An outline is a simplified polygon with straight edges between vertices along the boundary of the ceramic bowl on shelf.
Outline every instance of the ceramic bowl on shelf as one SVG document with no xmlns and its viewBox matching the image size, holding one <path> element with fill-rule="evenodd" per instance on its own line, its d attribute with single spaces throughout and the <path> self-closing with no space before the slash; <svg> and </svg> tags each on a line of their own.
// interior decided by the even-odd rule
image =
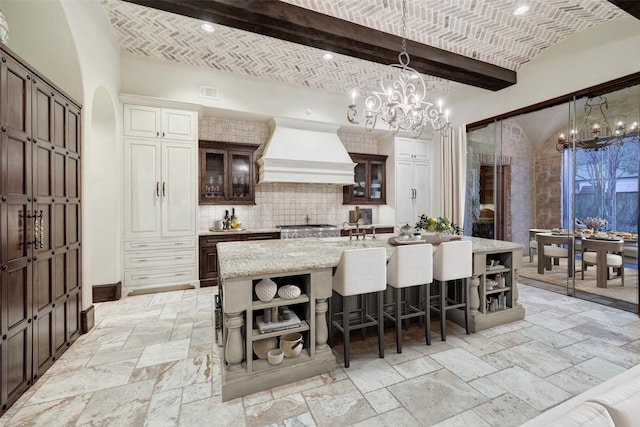
<svg viewBox="0 0 640 427">
<path fill-rule="evenodd" d="M 278 348 L 278 341 L 276 337 L 275 337 L 265 339 L 256 341 L 253 344 L 253 350 L 256 355 L 259 359 L 266 359 L 269 351 Z"/>
<path fill-rule="evenodd" d="M 297 357 L 301 352 L 304 346 L 303 338 L 301 333 L 292 333 L 284 335 L 280 338 L 280 349 L 284 351 L 284 356 L 290 358 Z"/>
<path fill-rule="evenodd" d="M 283 361 L 284 357 L 284 353 L 283 350 L 279 349 L 273 349 L 268 352 L 267 357 L 269 363 L 273 365 L 275 365 L 279 364 Z"/>
</svg>

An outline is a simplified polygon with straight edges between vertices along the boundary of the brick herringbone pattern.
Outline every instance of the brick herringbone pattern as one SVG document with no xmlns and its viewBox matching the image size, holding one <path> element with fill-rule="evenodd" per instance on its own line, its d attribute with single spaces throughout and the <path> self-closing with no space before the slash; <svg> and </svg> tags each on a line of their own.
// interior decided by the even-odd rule
<svg viewBox="0 0 640 427">
<path fill-rule="evenodd" d="M 386 66 L 336 54 L 332 62 L 323 61 L 321 50 L 217 25 L 215 33 L 207 34 L 200 30 L 201 21 L 117 0 L 101 0 L 113 26 L 122 52 L 242 74 L 326 90 L 337 93 L 349 93 L 354 88 L 369 90 L 378 87 L 378 78 Z M 406 38 L 514 70 L 532 59 L 544 50 L 570 35 L 602 22 L 623 17 L 627 14 L 605 0 L 544 0 L 530 1 L 531 9 L 524 17 L 512 16 L 513 2 L 506 0 L 409 0 Z M 282 0 L 288 3 L 397 35 L 402 35 L 402 0 Z M 425 76 L 429 90 L 436 96 L 443 96 L 461 84 L 430 76 Z"/>
</svg>

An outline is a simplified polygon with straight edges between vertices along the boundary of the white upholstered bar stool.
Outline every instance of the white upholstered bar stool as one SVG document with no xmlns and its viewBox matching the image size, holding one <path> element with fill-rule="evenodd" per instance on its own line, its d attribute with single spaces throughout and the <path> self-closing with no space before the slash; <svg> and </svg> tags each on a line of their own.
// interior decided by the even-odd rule
<svg viewBox="0 0 640 427">
<path fill-rule="evenodd" d="M 427 344 L 430 345 L 431 338 L 430 323 L 430 311 L 434 310 L 440 313 L 441 335 L 442 341 L 446 341 L 446 311 L 455 309 L 464 308 L 465 328 L 469 335 L 469 325 L 468 321 L 470 314 L 469 302 L 470 288 L 469 280 L 472 275 L 472 243 L 469 239 L 439 243 L 434 252 L 433 263 L 433 280 L 438 283 L 439 293 L 436 306 L 431 304 L 432 299 L 429 288 L 426 298 L 427 306 Z M 453 297 L 449 297 L 449 291 L 452 284 Z M 462 292 L 458 292 L 456 288 L 460 283 Z"/>
<path fill-rule="evenodd" d="M 405 304 L 405 312 L 402 311 L 402 290 L 409 287 L 424 286 L 424 293 L 420 290 L 419 295 L 427 295 L 428 287 L 433 280 L 433 246 L 429 244 L 416 244 L 409 246 L 398 246 L 387 264 L 387 284 L 395 289 L 394 294 L 395 299 L 394 303 L 395 309 L 392 313 L 385 312 L 384 316 L 395 323 L 396 331 L 396 344 L 398 353 L 402 353 L 402 321 L 410 318 L 425 317 L 425 340 L 428 340 L 426 316 L 427 312 L 425 303 L 421 300 L 419 307 L 409 304 Z"/>
<path fill-rule="evenodd" d="M 333 291 L 342 296 L 342 312 L 330 315 L 332 331 L 329 336 L 333 336 L 333 327 L 343 334 L 344 347 L 344 367 L 349 368 L 349 353 L 350 331 L 377 325 L 379 354 L 380 358 L 384 358 L 384 335 L 383 294 L 386 289 L 386 249 L 382 247 L 377 248 L 347 249 L 342 253 L 341 258 L 333 276 Z M 355 300 L 355 296 L 376 293 L 376 314 L 375 318 L 365 311 L 356 319 L 360 320 L 355 323 L 351 321 L 350 310 L 350 301 Z M 334 316 L 339 318 L 334 321 Z"/>
</svg>

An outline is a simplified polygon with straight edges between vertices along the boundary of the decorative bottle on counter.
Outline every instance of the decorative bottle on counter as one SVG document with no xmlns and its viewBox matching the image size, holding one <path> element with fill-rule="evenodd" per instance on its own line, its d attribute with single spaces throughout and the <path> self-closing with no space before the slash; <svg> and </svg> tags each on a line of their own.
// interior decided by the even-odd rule
<svg viewBox="0 0 640 427">
<path fill-rule="evenodd" d="M 235 213 L 235 208 L 232 208 L 232 213 L 230 219 L 230 226 L 231 228 L 236 229 L 239 225 L 238 219 Z"/>
<path fill-rule="evenodd" d="M 230 227 L 230 223 L 229 210 L 225 210 L 225 215 L 223 221 L 223 228 L 224 230 L 228 230 Z"/>
</svg>

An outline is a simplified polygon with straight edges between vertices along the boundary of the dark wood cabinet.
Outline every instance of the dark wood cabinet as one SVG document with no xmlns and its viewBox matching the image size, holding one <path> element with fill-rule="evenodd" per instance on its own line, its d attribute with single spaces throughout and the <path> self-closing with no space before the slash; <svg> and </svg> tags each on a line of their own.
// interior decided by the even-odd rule
<svg viewBox="0 0 640 427">
<path fill-rule="evenodd" d="M 80 334 L 81 290 L 80 252 L 81 228 L 80 189 L 80 106 L 34 72 L 15 55 L 3 47 L 0 51 L 0 154 L 1 164 L 0 187 L 0 256 L 1 260 L 0 321 L 0 412 L 4 412 L 37 380 Z"/>
<path fill-rule="evenodd" d="M 216 247 L 217 243 L 231 241 L 246 241 L 259 240 L 280 239 L 280 232 L 266 232 L 262 233 L 249 233 L 237 234 L 200 236 L 199 241 L 199 257 L 200 287 L 215 286 L 218 284 L 218 266 L 217 251 Z"/>
<path fill-rule="evenodd" d="M 199 140 L 199 204 L 255 204 L 255 170 L 254 153 L 258 145 L 233 144 L 211 141 Z"/>
<path fill-rule="evenodd" d="M 343 204 L 355 204 L 359 205 L 370 204 L 386 204 L 386 198 L 385 167 L 387 155 L 364 154 L 350 153 L 351 158 L 356 165 L 354 169 L 354 185 L 346 186 L 343 187 Z"/>
</svg>

